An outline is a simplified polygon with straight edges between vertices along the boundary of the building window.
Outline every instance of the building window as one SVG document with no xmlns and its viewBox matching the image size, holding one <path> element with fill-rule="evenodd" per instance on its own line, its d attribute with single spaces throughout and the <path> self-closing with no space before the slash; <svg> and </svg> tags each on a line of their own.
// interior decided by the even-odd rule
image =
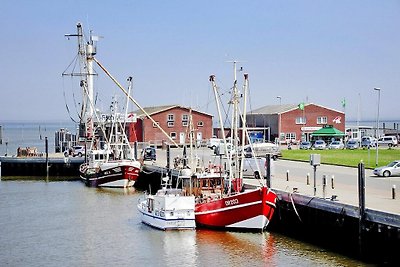
<svg viewBox="0 0 400 267">
<path fill-rule="evenodd" d="M 198 127 L 203 127 L 204 125 L 203 121 L 199 121 L 197 124 Z"/>
<path fill-rule="evenodd" d="M 167 121 L 174 121 L 174 114 L 168 114 Z"/>
<path fill-rule="evenodd" d="M 306 118 L 304 117 L 297 117 L 296 120 L 296 124 L 306 124 Z"/>
<path fill-rule="evenodd" d="M 157 128 L 157 125 L 159 125 L 159 122 L 157 120 L 154 124 L 153 122 L 153 128 Z"/>
<path fill-rule="evenodd" d="M 177 135 L 176 132 L 171 132 L 170 135 L 171 139 L 175 140 Z"/>
<path fill-rule="evenodd" d="M 318 117 L 317 120 L 317 124 L 327 124 L 327 117 L 325 116 L 323 117 Z"/>
<path fill-rule="evenodd" d="M 167 117 L 167 126 L 169 127 L 173 127 L 174 125 L 174 114 L 168 114 Z"/>
<path fill-rule="evenodd" d="M 285 138 L 287 140 L 296 140 L 296 133 L 292 132 L 293 133 L 286 133 Z"/>
<path fill-rule="evenodd" d="M 188 126 L 188 122 L 189 118 L 188 114 L 182 114 L 182 125 L 183 127 L 187 127 Z"/>
</svg>

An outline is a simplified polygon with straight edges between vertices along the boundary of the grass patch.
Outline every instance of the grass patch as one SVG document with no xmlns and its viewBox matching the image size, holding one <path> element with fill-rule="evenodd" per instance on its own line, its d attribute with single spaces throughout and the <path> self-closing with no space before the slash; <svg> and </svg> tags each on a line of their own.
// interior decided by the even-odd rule
<svg viewBox="0 0 400 267">
<path fill-rule="evenodd" d="M 376 156 L 376 150 L 374 149 L 340 150 L 305 150 L 294 149 L 290 150 L 282 150 L 282 159 L 295 160 L 308 162 L 311 154 L 321 154 L 321 163 L 328 164 L 347 166 L 352 167 L 357 167 L 359 162 L 363 161 L 366 168 L 375 168 Z M 378 166 L 382 166 L 386 165 L 390 162 L 396 160 L 400 160 L 400 149 L 388 149 L 379 149 L 378 154 Z"/>
</svg>

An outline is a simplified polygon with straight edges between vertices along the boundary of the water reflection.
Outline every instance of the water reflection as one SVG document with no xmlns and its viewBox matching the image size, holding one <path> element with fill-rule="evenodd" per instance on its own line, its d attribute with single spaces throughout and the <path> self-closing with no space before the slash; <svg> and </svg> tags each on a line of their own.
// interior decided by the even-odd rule
<svg viewBox="0 0 400 267">
<path fill-rule="evenodd" d="M 156 266 L 300 266 L 362 266 L 362 263 L 302 242 L 274 233 L 248 233 L 215 231 L 202 229 L 183 231 L 160 231 L 141 223 L 136 207 L 137 201 L 142 194 L 131 188 L 126 190 L 109 188 L 89 188 L 79 182 L 62 182 L 0 181 L 0 265 L 39 266 Z"/>
</svg>

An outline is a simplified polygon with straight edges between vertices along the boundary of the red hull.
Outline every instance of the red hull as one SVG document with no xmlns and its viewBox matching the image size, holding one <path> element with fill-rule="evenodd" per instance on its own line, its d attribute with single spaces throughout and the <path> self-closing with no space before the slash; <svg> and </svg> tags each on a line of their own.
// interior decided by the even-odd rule
<svg viewBox="0 0 400 267">
<path fill-rule="evenodd" d="M 276 194 L 266 187 L 256 189 L 247 191 L 217 200 L 212 200 L 209 202 L 195 205 L 196 223 L 201 226 L 216 228 L 224 228 L 256 230 L 263 230 L 272 218 L 275 208 L 276 198 Z"/>
</svg>

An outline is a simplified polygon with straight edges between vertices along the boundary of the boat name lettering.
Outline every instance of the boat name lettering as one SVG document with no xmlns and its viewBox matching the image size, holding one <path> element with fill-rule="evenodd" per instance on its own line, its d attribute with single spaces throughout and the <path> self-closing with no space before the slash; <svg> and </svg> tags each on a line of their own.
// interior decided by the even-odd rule
<svg viewBox="0 0 400 267">
<path fill-rule="evenodd" d="M 239 203 L 239 200 L 235 198 L 235 199 L 226 200 L 225 203 L 226 206 L 235 205 Z"/>
</svg>

